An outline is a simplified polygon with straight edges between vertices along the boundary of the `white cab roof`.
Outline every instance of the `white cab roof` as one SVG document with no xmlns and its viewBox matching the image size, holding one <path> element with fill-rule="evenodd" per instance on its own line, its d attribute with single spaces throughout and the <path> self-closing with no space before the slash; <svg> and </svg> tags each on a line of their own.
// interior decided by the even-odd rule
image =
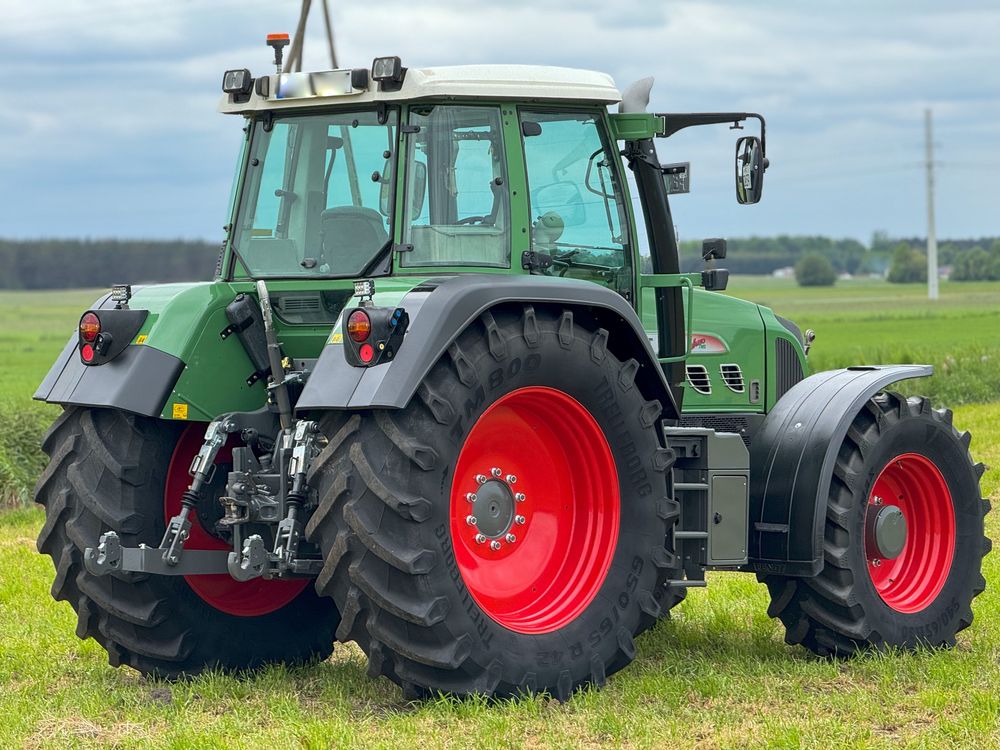
<svg viewBox="0 0 1000 750">
<path fill-rule="evenodd" d="M 247 103 L 232 103 L 229 95 L 223 95 L 219 110 L 228 113 L 243 113 L 256 110 L 313 107 L 318 105 L 351 104 L 382 101 L 393 102 L 422 99 L 467 98 L 533 100 L 569 100 L 608 104 L 620 101 L 621 95 L 610 76 L 600 72 L 560 67 L 520 65 L 468 65 L 408 69 L 399 91 L 380 91 L 377 83 L 371 82 L 367 90 L 337 91 L 333 93 L 312 93 L 294 98 L 277 98 L 274 94 L 282 84 L 277 75 L 269 76 L 270 97 L 262 97 L 254 93 Z M 321 71 L 313 74 L 291 74 L 301 76 L 332 76 L 336 74 Z M 331 89 L 305 84 L 306 90 Z"/>
</svg>

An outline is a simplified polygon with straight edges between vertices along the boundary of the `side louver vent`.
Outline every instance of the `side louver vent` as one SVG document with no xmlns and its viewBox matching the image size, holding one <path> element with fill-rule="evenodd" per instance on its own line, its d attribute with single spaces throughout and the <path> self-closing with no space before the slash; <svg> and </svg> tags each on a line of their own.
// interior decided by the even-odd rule
<svg viewBox="0 0 1000 750">
<path fill-rule="evenodd" d="M 322 305 L 319 293 L 313 295 L 284 295 L 279 298 L 279 305 L 282 312 L 291 313 L 308 313 L 320 311 Z"/>
<path fill-rule="evenodd" d="M 708 371 L 706 367 L 702 365 L 687 365 L 686 370 L 686 376 L 688 384 L 697 392 L 706 395 L 711 395 L 711 383 Z"/>
<path fill-rule="evenodd" d="M 780 399 L 790 388 L 803 379 L 803 372 L 800 360 L 795 348 L 791 342 L 783 338 L 778 338 L 775 342 L 776 363 L 775 367 L 776 381 L 776 397 Z"/>
<path fill-rule="evenodd" d="M 721 364 L 720 371 L 723 381 L 730 390 L 736 393 L 743 393 L 745 388 L 742 371 L 738 364 Z"/>
</svg>

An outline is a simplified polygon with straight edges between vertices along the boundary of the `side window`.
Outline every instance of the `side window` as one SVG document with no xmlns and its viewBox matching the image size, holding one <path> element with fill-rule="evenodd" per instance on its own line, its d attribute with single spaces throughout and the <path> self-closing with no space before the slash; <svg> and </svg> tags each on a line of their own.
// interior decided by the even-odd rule
<svg viewBox="0 0 1000 750">
<path fill-rule="evenodd" d="M 620 165 L 617 153 L 608 147 L 598 126 L 598 116 L 592 113 L 558 113 L 521 110 L 520 114 L 532 217 L 531 243 L 533 250 L 549 255 L 554 263 L 546 272 L 555 275 L 588 279 L 623 293 L 631 288 L 628 222 L 620 179 Z"/>
<path fill-rule="evenodd" d="M 510 211 L 505 174 L 505 160 L 500 110 L 494 107 L 433 105 L 411 109 L 409 118 L 410 132 L 407 138 L 407 160 L 403 244 L 412 247 L 400 257 L 402 266 L 466 265 L 507 267 L 510 262 Z"/>
<path fill-rule="evenodd" d="M 293 177 L 290 168 L 290 155 L 299 125 L 287 123 L 276 123 L 268 143 L 263 168 L 259 175 L 258 199 L 252 219 L 252 237 L 287 237 L 287 217 L 283 216 L 281 195 L 281 191 L 288 189 Z"/>
</svg>

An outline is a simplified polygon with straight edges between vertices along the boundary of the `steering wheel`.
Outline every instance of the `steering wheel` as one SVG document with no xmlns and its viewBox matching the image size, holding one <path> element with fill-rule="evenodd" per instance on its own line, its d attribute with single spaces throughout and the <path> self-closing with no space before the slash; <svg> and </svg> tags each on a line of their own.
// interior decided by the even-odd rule
<svg viewBox="0 0 1000 750">
<path fill-rule="evenodd" d="M 463 225 L 470 224 L 478 222 L 483 222 L 488 218 L 485 216 L 470 216 L 460 219 L 454 223 L 457 225 Z"/>
</svg>

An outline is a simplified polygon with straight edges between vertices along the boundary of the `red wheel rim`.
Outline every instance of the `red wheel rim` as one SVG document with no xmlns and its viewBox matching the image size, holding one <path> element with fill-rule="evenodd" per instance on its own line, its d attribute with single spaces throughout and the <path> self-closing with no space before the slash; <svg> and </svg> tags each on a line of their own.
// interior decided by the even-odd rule
<svg viewBox="0 0 1000 750">
<path fill-rule="evenodd" d="M 881 506 L 894 505 L 900 509 L 906 522 L 906 537 L 902 552 L 893 559 L 881 559 L 877 547 L 866 538 L 865 548 L 869 575 L 882 600 L 894 610 L 905 613 L 919 612 L 929 606 L 936 598 L 947 580 L 954 555 L 956 526 L 953 502 L 947 483 L 937 466 L 925 456 L 915 453 L 904 453 L 890 460 L 877 477 L 870 493 L 866 510 L 866 529 L 871 515 Z"/>
<path fill-rule="evenodd" d="M 298 596 L 310 582 L 306 579 L 289 581 L 274 581 L 258 579 L 240 583 L 227 574 L 184 576 L 190 588 L 205 602 L 216 609 L 232 615 L 249 617 L 265 615 L 282 608 Z M 164 511 L 166 521 L 180 512 L 182 495 L 190 483 L 189 468 L 203 441 L 205 426 L 201 424 L 192 424 L 183 431 L 177 443 L 168 468 L 164 497 Z M 231 546 L 204 530 L 196 514 L 192 513 L 189 517 L 192 521 L 189 539 L 185 543 L 185 549 L 216 550 L 230 550 Z M 216 466 L 232 463 L 231 448 L 223 448 L 216 459 Z"/>
<path fill-rule="evenodd" d="M 575 619 L 594 599 L 606 578 L 616 547 L 620 522 L 620 498 L 616 465 L 602 429 L 583 405 L 563 392 L 548 387 L 528 387 L 511 392 L 490 406 L 473 426 L 459 455 L 451 491 L 450 526 L 457 566 L 468 589 L 478 606 L 499 624 L 518 633 L 535 634 L 553 632 Z M 495 519 L 484 505 L 488 496 L 495 497 L 500 514 Z M 513 521 L 505 525 L 507 502 L 505 492 L 513 497 Z M 484 518 L 468 519 L 476 507 Z M 498 528 L 506 526 L 508 530 L 498 534 Z"/>
</svg>

